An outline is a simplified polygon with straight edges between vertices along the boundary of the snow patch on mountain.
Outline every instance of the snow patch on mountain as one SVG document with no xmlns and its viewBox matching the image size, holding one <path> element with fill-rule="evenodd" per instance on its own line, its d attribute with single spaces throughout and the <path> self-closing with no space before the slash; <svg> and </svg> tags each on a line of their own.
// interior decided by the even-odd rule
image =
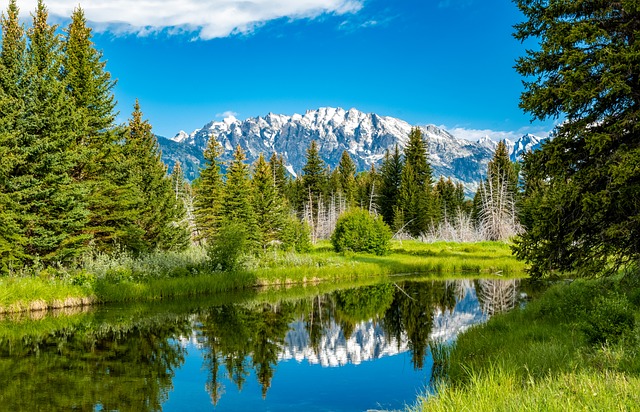
<svg viewBox="0 0 640 412">
<path fill-rule="evenodd" d="M 299 175 L 306 161 L 306 151 L 312 140 L 316 141 L 324 161 L 332 168 L 336 167 L 343 151 L 348 151 L 360 171 L 367 170 L 373 165 L 379 166 L 387 150 L 393 150 L 394 146 L 405 147 L 412 125 L 400 119 L 349 109 L 323 107 L 316 110 L 308 110 L 303 114 L 285 115 L 270 113 L 263 117 L 253 117 L 242 121 L 232 116 L 227 116 L 221 121 L 213 121 L 189 134 L 181 130 L 171 141 L 203 152 L 210 136 L 215 136 L 224 148 L 223 161 L 231 160 L 234 149 L 239 145 L 244 149 L 249 162 L 253 162 L 261 152 L 267 157 L 274 153 L 282 155 L 289 171 L 293 176 Z M 464 184 L 468 195 L 476 191 L 478 183 L 485 177 L 487 164 L 493 155 L 497 143 L 487 136 L 475 142 L 458 138 L 447 131 L 434 125 L 420 126 L 428 141 L 429 157 L 435 180 L 442 176 Z M 543 139 L 532 135 L 525 135 L 516 142 L 507 141 L 512 160 L 519 159 L 526 150 L 535 150 Z M 166 149 L 161 141 L 162 150 Z"/>
</svg>

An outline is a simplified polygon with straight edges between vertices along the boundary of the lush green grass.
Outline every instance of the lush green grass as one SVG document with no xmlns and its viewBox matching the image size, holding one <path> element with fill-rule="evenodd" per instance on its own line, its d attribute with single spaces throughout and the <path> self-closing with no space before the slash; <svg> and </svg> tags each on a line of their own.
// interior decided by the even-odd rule
<svg viewBox="0 0 640 412">
<path fill-rule="evenodd" d="M 108 256 L 99 254 L 86 257 L 79 265 L 79 269 L 52 268 L 37 270 L 29 276 L 17 276 L 0 280 L 11 286 L 3 288 L 0 294 L 0 306 L 6 311 L 26 310 L 35 301 L 39 301 L 39 306 L 55 306 L 60 301 L 72 302 L 72 298 L 94 298 L 101 302 L 138 301 L 202 295 L 269 285 L 313 284 L 322 281 L 339 282 L 371 277 L 384 277 L 392 275 L 423 274 L 440 277 L 463 276 L 522 276 L 524 265 L 512 257 L 508 244 L 493 242 L 472 244 L 440 243 L 425 243 L 414 241 L 393 242 L 391 253 L 385 256 L 333 252 L 329 242 L 320 243 L 309 253 L 302 254 L 268 251 L 256 256 L 244 257 L 241 270 L 230 272 L 212 271 L 208 264 L 206 250 L 195 247 L 183 252 L 155 253 L 137 257 L 124 253 Z"/>
<path fill-rule="evenodd" d="M 555 376 L 549 376 L 538 379 L 523 379 L 519 374 L 499 369 L 492 369 L 486 374 L 474 374 L 469 387 L 442 388 L 439 395 L 421 406 L 423 410 L 435 412 L 442 411 L 550 411 L 628 411 L 637 410 L 640 404 L 640 378 L 617 372 L 607 372 L 601 373 L 582 371 L 574 373 L 565 373 Z"/>
<path fill-rule="evenodd" d="M 50 279 L 46 279 L 35 277 L 11 278 L 0 278 L 0 313 L 11 312 L 18 312 L 28 310 L 40 310 L 48 307 L 59 308 L 67 306 L 76 306 L 83 303 L 88 304 L 92 301 L 94 296 L 91 287 L 74 285 L 67 282 Z"/>
<path fill-rule="evenodd" d="M 640 329 L 637 324 L 640 313 L 637 275 L 614 279 L 580 280 L 557 284 L 523 309 L 493 317 L 487 324 L 473 328 L 458 338 L 447 362 L 448 368 L 436 396 L 423 398 L 415 408 L 423 410 L 469 410 L 467 405 L 473 405 L 473 410 L 630 410 L 630 405 L 638 405 L 640 385 Z"/>
</svg>

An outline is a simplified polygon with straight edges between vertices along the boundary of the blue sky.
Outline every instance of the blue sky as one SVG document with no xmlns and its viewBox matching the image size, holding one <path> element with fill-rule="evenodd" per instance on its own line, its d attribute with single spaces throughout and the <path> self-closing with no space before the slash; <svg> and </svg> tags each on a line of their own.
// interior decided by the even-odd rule
<svg viewBox="0 0 640 412">
<path fill-rule="evenodd" d="M 189 132 L 231 112 L 240 119 L 269 113 L 294 114 L 324 106 L 354 107 L 363 111 L 398 117 L 414 124 L 440 124 L 461 137 L 476 138 L 487 133 L 495 139 L 530 132 L 544 134 L 552 128 L 552 122 L 531 124 L 517 104 L 523 86 L 513 67 L 516 58 L 524 53 L 524 47 L 511 36 L 513 25 L 523 19 L 514 4 L 507 0 L 151 0 L 144 1 L 98 0 L 72 2 L 65 0 L 45 1 L 54 22 L 68 15 L 80 3 L 95 30 L 94 41 L 108 62 L 106 67 L 119 82 L 115 90 L 121 121 L 125 122 L 137 97 L 156 134 L 170 137 L 182 129 Z M 25 16 L 34 9 L 36 0 L 17 1 Z M 6 1 L 0 3 L 6 9 Z"/>
</svg>

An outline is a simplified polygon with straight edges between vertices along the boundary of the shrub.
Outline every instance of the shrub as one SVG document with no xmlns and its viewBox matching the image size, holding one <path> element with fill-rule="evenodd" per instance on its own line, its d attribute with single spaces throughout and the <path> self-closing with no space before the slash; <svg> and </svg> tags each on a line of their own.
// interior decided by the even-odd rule
<svg viewBox="0 0 640 412">
<path fill-rule="evenodd" d="M 392 235 L 391 231 L 380 216 L 376 217 L 361 209 L 352 209 L 342 214 L 337 221 L 335 229 L 331 237 L 331 242 L 336 252 L 348 251 L 372 253 L 379 255 L 386 254 L 390 248 L 390 242 Z"/>
<path fill-rule="evenodd" d="M 600 296 L 594 299 L 591 310 L 587 312 L 585 322 L 582 328 L 588 342 L 592 344 L 601 344 L 606 343 L 615 344 L 624 335 L 632 331 L 635 323 L 634 313 L 630 306 L 628 301 L 624 295 L 614 293 L 607 296 Z"/>
<path fill-rule="evenodd" d="M 250 244 L 246 227 L 242 224 L 235 222 L 227 222 L 222 225 L 208 248 L 207 252 L 210 263 L 215 270 L 232 271 L 238 269 L 242 255 L 250 249 Z"/>
</svg>

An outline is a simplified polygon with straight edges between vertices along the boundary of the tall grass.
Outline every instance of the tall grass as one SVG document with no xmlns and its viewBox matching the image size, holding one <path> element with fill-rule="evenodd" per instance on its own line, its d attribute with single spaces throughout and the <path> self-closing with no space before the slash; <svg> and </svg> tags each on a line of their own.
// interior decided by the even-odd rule
<svg viewBox="0 0 640 412">
<path fill-rule="evenodd" d="M 0 294 L 0 306 L 6 311 L 34 310 L 33 301 L 40 301 L 39 306 L 52 307 L 58 300 L 73 297 L 95 298 L 102 302 L 149 300 L 203 295 L 267 285 L 307 284 L 322 281 L 347 281 L 361 278 L 405 274 L 428 274 L 432 276 L 522 276 L 524 265 L 511 256 L 508 245 L 494 242 L 463 244 L 441 242 L 429 244 L 416 241 L 395 241 L 390 255 L 382 256 L 349 253 L 335 254 L 328 242 L 319 243 L 311 252 L 302 254 L 272 250 L 253 255 L 244 256 L 238 269 L 232 272 L 215 271 L 209 263 L 206 251 L 203 247 L 193 247 L 183 252 L 159 252 L 136 256 L 123 252 L 108 255 L 97 253 L 85 255 L 77 268 L 48 268 L 13 278 L 13 289 L 4 287 Z"/>
<path fill-rule="evenodd" d="M 483 374 L 472 374 L 469 387 L 456 387 L 440 388 L 438 396 L 422 402 L 415 408 L 432 412 L 449 411 L 547 411 L 551 412 L 582 411 L 628 411 L 637 410 L 640 403 L 640 378 L 617 372 L 598 373 L 591 371 L 581 371 L 574 373 L 565 373 L 555 376 L 547 376 L 540 379 L 527 378 L 523 379 L 519 374 L 499 368 L 490 370 Z"/>
<path fill-rule="evenodd" d="M 433 397 L 423 397 L 413 409 L 420 410 L 463 410 L 473 404 L 473 410 L 634 410 L 638 406 L 640 383 L 640 354 L 638 350 L 640 341 L 638 283 L 640 279 L 634 278 L 630 283 L 628 278 L 614 279 L 579 280 L 557 284 L 524 308 L 492 317 L 486 324 L 474 327 L 460 336 L 450 354 L 444 383 Z"/>
</svg>

